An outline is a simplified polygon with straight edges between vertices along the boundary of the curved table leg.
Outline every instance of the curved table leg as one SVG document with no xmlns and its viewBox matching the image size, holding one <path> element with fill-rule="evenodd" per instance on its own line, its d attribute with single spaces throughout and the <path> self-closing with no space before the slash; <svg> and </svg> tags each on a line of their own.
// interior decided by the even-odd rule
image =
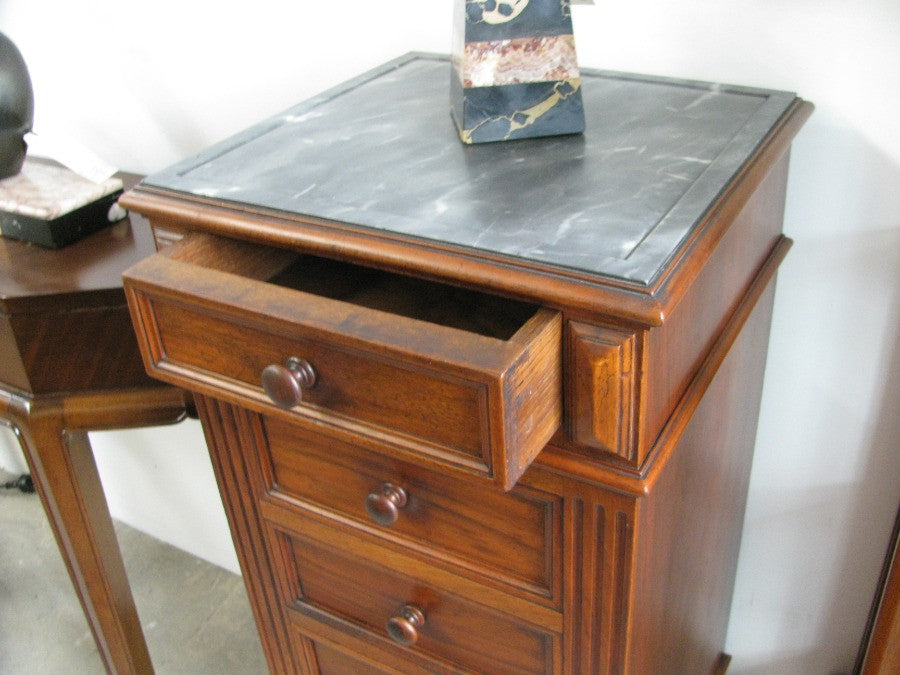
<svg viewBox="0 0 900 675">
<path fill-rule="evenodd" d="M 161 394 L 157 391 L 110 394 L 116 401 L 110 406 L 98 407 L 97 419 L 91 420 L 87 412 L 93 406 L 80 404 L 78 397 L 46 400 L 32 400 L 0 393 L 0 417 L 10 421 L 21 444 L 36 487 L 106 668 L 111 673 L 152 673 L 153 669 L 88 437 L 85 428 L 122 428 L 177 421 L 183 417 L 183 402 L 179 410 L 176 390 Z M 100 403 L 94 396 L 87 403 Z M 118 410 L 110 417 L 110 408 Z"/>
</svg>

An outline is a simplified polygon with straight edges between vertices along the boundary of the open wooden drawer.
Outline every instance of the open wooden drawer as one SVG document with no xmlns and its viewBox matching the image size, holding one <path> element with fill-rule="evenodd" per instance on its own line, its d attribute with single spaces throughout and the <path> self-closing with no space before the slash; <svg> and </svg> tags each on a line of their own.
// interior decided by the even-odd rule
<svg viewBox="0 0 900 675">
<path fill-rule="evenodd" d="M 556 311 L 468 290 L 349 264 L 202 234 L 195 234 L 132 267 L 125 275 L 126 292 L 148 373 L 160 379 L 265 413 L 299 415 L 324 425 L 337 426 L 414 459 L 425 459 L 488 477 L 505 490 L 511 488 L 561 423 L 561 315 Z"/>
</svg>

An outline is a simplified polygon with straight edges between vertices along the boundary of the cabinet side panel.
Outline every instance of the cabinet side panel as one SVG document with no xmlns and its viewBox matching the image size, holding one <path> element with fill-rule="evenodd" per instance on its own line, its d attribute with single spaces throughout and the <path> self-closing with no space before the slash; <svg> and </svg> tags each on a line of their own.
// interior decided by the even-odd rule
<svg viewBox="0 0 900 675">
<path fill-rule="evenodd" d="M 648 358 L 649 378 L 655 384 L 647 393 L 647 407 L 641 437 L 645 446 L 639 450 L 639 461 L 643 460 L 714 342 L 743 296 L 745 290 L 763 265 L 779 238 L 782 228 L 788 161 L 786 153 L 769 171 L 755 191 L 743 205 L 725 202 L 716 218 L 734 217 L 712 254 L 702 251 L 692 252 L 689 264 L 702 264 L 695 281 L 674 306 L 667 308 L 667 318 L 662 328 L 650 331 Z M 679 298 L 679 289 L 672 289 L 670 294 Z"/>
<path fill-rule="evenodd" d="M 127 307 L 123 301 L 121 305 L 54 313 L 25 314 L 13 316 L 11 325 L 21 349 L 21 362 L 27 374 L 31 392 L 41 394 L 129 387 L 158 386 L 144 371 Z"/>
<path fill-rule="evenodd" d="M 652 491 L 639 503 L 637 552 L 633 623 L 629 644 L 629 671 L 644 673 L 710 672 L 724 646 L 755 438 L 775 284 L 771 284 L 759 300 L 742 331 L 718 371 Z"/>
</svg>

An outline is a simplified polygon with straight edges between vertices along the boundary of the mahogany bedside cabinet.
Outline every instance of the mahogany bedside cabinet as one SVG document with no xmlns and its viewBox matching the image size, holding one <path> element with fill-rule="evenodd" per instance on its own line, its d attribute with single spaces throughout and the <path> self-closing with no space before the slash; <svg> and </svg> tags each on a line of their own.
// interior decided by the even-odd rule
<svg viewBox="0 0 900 675">
<path fill-rule="evenodd" d="M 64 248 L 52 250 L 0 237 L 0 422 L 10 427 L 17 436 L 106 669 L 118 673 L 152 673 L 152 667 L 86 432 L 173 423 L 185 417 L 184 392 L 149 378 L 144 371 L 128 313 L 121 278 L 122 270 L 155 251 L 151 230 L 145 220 L 135 215 Z M 125 185 L 133 185 L 140 177 L 122 174 Z"/>
<path fill-rule="evenodd" d="M 602 72 L 581 73 L 588 130 L 580 136 L 463 146 L 448 112 L 450 66 L 446 59 L 413 53 L 295 107 L 144 181 L 122 199 L 161 232 L 184 238 L 126 272 L 126 292 L 146 367 L 155 378 L 193 390 L 270 669 L 278 673 L 720 673 L 757 419 L 776 271 L 791 242 L 781 234 L 790 142 L 812 110 L 794 94 Z"/>
</svg>

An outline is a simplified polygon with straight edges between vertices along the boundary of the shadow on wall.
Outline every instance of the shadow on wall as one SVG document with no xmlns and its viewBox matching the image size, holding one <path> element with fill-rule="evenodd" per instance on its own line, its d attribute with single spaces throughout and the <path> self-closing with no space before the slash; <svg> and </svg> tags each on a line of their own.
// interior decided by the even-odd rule
<svg viewBox="0 0 900 675">
<path fill-rule="evenodd" d="M 900 253 L 900 167 L 847 125 L 826 118 L 798 140 L 788 199 L 788 234 L 797 241 L 780 274 L 764 401 L 728 643 L 734 655 L 732 670 L 738 675 L 847 673 L 851 672 L 875 590 L 900 496 L 900 415 L 896 414 L 900 376 L 900 291 L 897 287 Z"/>
<path fill-rule="evenodd" d="M 871 436 L 868 466 L 864 474 L 865 481 L 857 492 L 849 522 L 849 535 L 843 547 L 844 557 L 842 568 L 850 575 L 856 569 L 859 561 L 858 552 L 869 548 L 876 557 L 878 568 L 865 570 L 873 573 L 869 579 L 869 593 L 862 598 L 868 598 L 867 610 L 874 601 L 882 565 L 891 542 L 892 526 L 891 516 L 900 504 L 900 414 L 897 409 L 900 396 L 900 290 L 894 288 L 892 357 L 886 360 L 885 385 L 881 398 L 881 408 Z M 837 585 L 832 596 L 832 605 L 828 624 L 835 631 L 839 630 L 843 616 L 845 600 L 842 596 L 841 587 Z M 900 262 L 900 254 L 894 259 Z"/>
<path fill-rule="evenodd" d="M 822 652 L 827 653 L 828 645 L 846 645 L 847 652 L 843 656 L 853 665 L 875 592 L 900 498 L 900 415 L 898 411 L 898 388 L 900 381 L 900 290 L 897 286 L 897 268 L 900 263 L 900 221 L 892 227 L 856 234 L 867 243 L 849 250 L 859 256 L 848 265 L 850 270 L 892 270 L 887 279 L 875 273 L 870 280 L 862 273 L 859 293 L 885 297 L 881 351 L 866 354 L 865 337 L 860 335 L 858 349 L 844 342 L 841 355 L 850 369 L 857 360 L 874 360 L 876 377 L 870 383 L 881 390 L 873 393 L 869 410 L 854 410 L 865 429 L 859 449 L 858 466 L 854 482 L 846 486 L 847 494 L 823 509 L 811 532 L 826 530 L 834 524 L 834 544 L 838 548 L 837 565 L 830 573 L 831 592 L 824 610 L 818 643 Z M 900 169 L 879 157 L 882 171 L 873 185 L 900 185 Z M 822 663 L 818 669 L 814 653 L 804 666 L 810 672 L 834 672 L 834 661 Z M 873 204 L 899 201 L 897 193 L 889 190 L 870 196 Z M 852 325 L 852 314 L 849 328 L 861 332 L 865 326 Z M 804 584 L 802 570 L 798 570 L 798 587 Z M 871 347 L 878 346 L 874 336 L 869 336 Z M 841 513 L 829 513 L 834 507 L 841 507 Z M 852 409 L 853 400 L 841 404 Z M 805 672 L 788 668 L 785 672 Z M 869 225 L 882 225 L 876 219 Z"/>
<path fill-rule="evenodd" d="M 867 616 L 874 596 L 882 563 L 890 541 L 891 517 L 898 502 L 900 418 L 897 413 L 897 383 L 900 379 L 900 341 L 895 340 L 880 409 L 868 445 L 868 465 L 857 482 L 820 489 L 810 489 L 793 495 L 787 505 L 782 497 L 780 507 L 754 523 L 754 528 L 765 536 L 749 545 L 781 549 L 782 554 L 772 560 L 772 569 L 761 572 L 768 578 L 780 579 L 767 590 L 774 597 L 801 593 L 815 585 L 815 577 L 827 575 L 830 591 L 824 601 L 821 616 L 810 617 L 801 612 L 793 613 L 781 612 L 783 623 L 768 627 L 772 634 L 786 636 L 808 629 L 811 621 L 816 637 L 809 650 L 789 654 L 781 653 L 778 659 L 733 670 L 741 675 L 768 675 L 772 673 L 817 674 L 850 673 L 865 624 L 859 622 L 862 611 Z M 820 556 L 822 545 L 837 548 L 836 564 Z M 826 541 L 811 545 L 810 537 L 818 538 L 824 528 Z M 790 569 L 780 569 L 786 556 L 795 563 Z M 847 663 L 847 667 L 835 668 L 835 662 Z"/>
</svg>

